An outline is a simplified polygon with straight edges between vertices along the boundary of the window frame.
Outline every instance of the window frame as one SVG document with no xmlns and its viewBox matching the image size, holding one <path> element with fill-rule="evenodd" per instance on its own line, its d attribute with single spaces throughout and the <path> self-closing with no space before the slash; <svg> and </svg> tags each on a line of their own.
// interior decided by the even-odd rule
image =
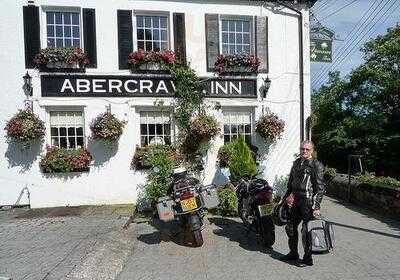
<svg viewBox="0 0 400 280">
<path fill-rule="evenodd" d="M 133 10 L 132 16 L 133 18 L 132 17 L 133 44 L 132 48 L 137 51 L 138 47 L 137 28 L 138 28 L 137 21 L 137 16 L 162 16 L 167 17 L 167 48 L 168 50 L 172 50 L 174 46 L 173 45 L 173 41 L 171 29 L 173 27 L 172 16 L 171 18 L 171 13 L 167 11 L 160 11 L 140 10 Z"/>
<path fill-rule="evenodd" d="M 47 134 L 46 141 L 49 146 L 54 146 L 52 145 L 51 124 L 51 112 L 75 112 L 79 111 L 82 112 L 83 122 L 83 145 L 82 149 L 87 147 L 87 139 L 88 141 L 86 134 L 87 129 L 86 128 L 86 116 L 85 107 L 83 106 L 73 106 L 69 107 L 59 106 L 51 106 L 46 108 L 46 128 Z M 72 148 L 66 148 L 69 149 L 74 149 Z M 60 147 L 60 145 L 57 146 Z"/>
<path fill-rule="evenodd" d="M 248 113 L 250 116 L 250 143 L 247 143 L 253 145 L 254 141 L 255 129 L 254 118 L 255 120 L 255 113 L 254 108 L 224 108 L 222 111 L 222 124 L 221 131 L 223 142 L 224 144 L 228 143 L 232 141 L 231 132 L 229 133 L 230 137 L 230 141 L 228 142 L 225 141 L 225 132 L 224 128 L 225 124 L 225 114 L 230 113 L 228 114 L 243 113 Z M 237 135 L 239 136 L 238 132 Z"/>
<path fill-rule="evenodd" d="M 249 54 L 255 54 L 255 29 L 254 27 L 255 25 L 253 16 L 243 15 L 228 15 L 220 14 L 218 19 L 219 45 L 219 49 L 221 54 L 223 54 L 227 55 L 229 53 L 225 53 L 223 52 L 222 27 L 222 21 L 225 20 L 244 21 L 248 21 L 250 26 L 249 28 L 250 32 L 250 50 Z"/>
<path fill-rule="evenodd" d="M 80 44 L 79 48 L 84 49 L 83 25 L 83 9 L 80 7 L 73 6 L 69 7 L 65 6 L 42 6 L 41 9 L 40 26 L 41 24 L 41 48 L 43 49 L 48 47 L 47 40 L 47 12 L 71 12 L 78 13 L 79 15 L 79 27 L 80 35 L 79 33 Z"/>
<path fill-rule="evenodd" d="M 141 114 L 144 112 L 148 112 L 169 113 L 170 121 L 170 132 L 171 144 L 169 145 L 173 145 L 175 142 L 175 134 L 176 130 L 175 123 L 174 121 L 172 108 L 163 109 L 151 107 L 144 107 L 136 110 L 138 122 L 137 123 L 139 132 L 137 137 L 138 139 L 138 146 L 143 147 L 141 141 L 142 136 L 141 129 Z"/>
</svg>

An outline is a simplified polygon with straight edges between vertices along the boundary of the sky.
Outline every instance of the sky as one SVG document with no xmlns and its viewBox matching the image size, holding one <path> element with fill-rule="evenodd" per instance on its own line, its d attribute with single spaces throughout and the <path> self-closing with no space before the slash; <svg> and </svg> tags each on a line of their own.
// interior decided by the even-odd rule
<svg viewBox="0 0 400 280">
<path fill-rule="evenodd" d="M 395 26 L 398 22 L 400 25 L 400 0 L 318 0 L 310 12 L 315 15 L 314 19 L 310 19 L 312 25 L 319 23 L 335 32 L 335 37 L 341 40 L 333 40 L 333 53 L 332 55 L 333 63 L 323 63 L 311 62 L 311 73 L 312 89 L 318 89 L 321 85 L 327 81 L 327 75 L 320 76 L 328 70 L 336 70 L 340 71 L 342 77 L 348 75 L 352 69 L 363 63 L 362 54 L 359 50 L 364 43 L 380 34 L 384 34 L 388 27 Z M 356 44 L 357 46 L 351 51 Z M 369 10 L 368 14 L 365 13 Z"/>
</svg>

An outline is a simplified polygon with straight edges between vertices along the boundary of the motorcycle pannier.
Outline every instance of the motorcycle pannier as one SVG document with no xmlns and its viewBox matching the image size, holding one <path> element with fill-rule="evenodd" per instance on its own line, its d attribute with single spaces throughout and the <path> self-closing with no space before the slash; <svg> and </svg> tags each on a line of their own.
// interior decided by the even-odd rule
<svg viewBox="0 0 400 280">
<path fill-rule="evenodd" d="M 167 197 L 161 197 L 158 199 L 157 208 L 158 213 L 160 220 L 165 221 L 169 221 L 174 220 L 174 212 L 173 208 L 174 202 L 171 198 L 166 196 Z"/>
<path fill-rule="evenodd" d="M 328 253 L 334 247 L 335 239 L 333 228 L 332 224 L 324 220 L 320 219 L 312 220 L 306 223 L 303 223 L 302 230 L 302 239 L 304 244 L 307 239 L 311 245 L 311 251 L 313 254 L 324 253 Z"/>
<path fill-rule="evenodd" d="M 217 186 L 213 185 L 202 186 L 200 194 L 202 198 L 204 203 L 204 207 L 209 209 L 218 207 L 219 203 L 220 203 L 217 190 Z"/>
</svg>

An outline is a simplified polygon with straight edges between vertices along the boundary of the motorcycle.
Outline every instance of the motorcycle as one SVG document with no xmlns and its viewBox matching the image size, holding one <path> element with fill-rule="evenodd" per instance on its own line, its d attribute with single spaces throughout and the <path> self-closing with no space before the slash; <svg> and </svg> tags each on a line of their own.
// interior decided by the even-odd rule
<svg viewBox="0 0 400 280">
<path fill-rule="evenodd" d="M 200 247 L 204 244 L 202 233 L 204 213 L 203 209 L 216 207 L 219 203 L 216 187 L 213 185 L 204 186 L 200 184 L 198 179 L 187 176 L 187 171 L 183 168 L 175 168 L 171 176 L 171 183 L 168 197 L 160 198 L 157 207 L 160 219 L 165 221 L 177 219 L 179 222 L 185 237 L 185 244 L 188 238 L 194 247 Z"/>
<path fill-rule="evenodd" d="M 257 233 L 261 237 L 263 245 L 269 249 L 275 242 L 275 227 L 272 219 L 273 207 L 273 189 L 271 188 L 266 180 L 258 178 L 243 178 L 234 183 L 236 190 L 236 194 L 238 198 L 238 212 L 241 219 L 248 232 L 253 231 Z"/>
</svg>

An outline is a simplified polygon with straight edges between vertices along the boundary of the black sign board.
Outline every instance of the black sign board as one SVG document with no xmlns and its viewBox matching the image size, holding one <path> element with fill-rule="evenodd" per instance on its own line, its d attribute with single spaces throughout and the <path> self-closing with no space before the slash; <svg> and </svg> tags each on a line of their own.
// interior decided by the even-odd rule
<svg viewBox="0 0 400 280">
<path fill-rule="evenodd" d="M 175 92 L 175 83 L 170 76 L 161 77 L 157 76 L 151 77 L 139 76 L 81 75 L 41 75 L 41 91 L 43 97 L 173 97 Z M 240 97 L 253 98 L 257 97 L 256 88 L 256 79 L 218 78 L 205 78 L 206 97 Z"/>
</svg>

